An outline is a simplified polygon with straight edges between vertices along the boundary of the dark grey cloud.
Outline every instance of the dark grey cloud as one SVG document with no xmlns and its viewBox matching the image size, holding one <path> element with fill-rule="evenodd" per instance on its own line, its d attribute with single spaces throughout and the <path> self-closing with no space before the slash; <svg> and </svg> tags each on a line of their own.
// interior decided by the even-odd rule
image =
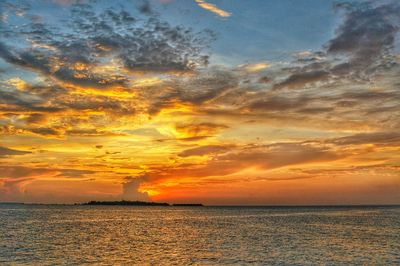
<svg viewBox="0 0 400 266">
<path fill-rule="evenodd" d="M 150 201 L 150 198 L 147 192 L 139 192 L 138 190 L 140 186 L 143 182 L 147 181 L 148 177 L 147 175 L 143 175 L 141 176 L 135 177 L 129 176 L 125 178 L 125 182 L 122 184 L 123 188 L 123 191 L 121 196 L 123 200 L 138 201 Z"/>
<path fill-rule="evenodd" d="M 52 101 L 62 94 L 54 87 L 37 87 L 27 88 L 27 91 L 20 91 L 13 88 L 6 84 L 2 84 L 0 81 L 0 86 L 2 86 L 3 90 L 0 90 L 0 111 L 21 111 L 19 112 L 27 111 L 42 112 L 49 113 L 53 113 L 61 111 L 66 107 L 61 104 L 56 103 L 56 101 Z"/>
<path fill-rule="evenodd" d="M 138 9 L 141 13 L 149 16 L 154 14 L 154 12 L 151 6 L 149 1 L 148 0 L 144 0 L 143 2 L 138 5 Z"/>
<path fill-rule="evenodd" d="M 289 68 L 291 74 L 282 81 L 275 82 L 273 89 L 280 89 L 285 88 L 294 89 L 303 88 L 307 86 L 313 85 L 317 82 L 332 81 L 341 82 L 343 78 L 368 81 L 373 75 L 381 70 L 386 70 L 398 65 L 393 52 L 396 35 L 398 34 L 400 22 L 400 6 L 397 2 L 394 1 L 379 5 L 376 3 L 339 3 L 334 5 L 334 8 L 344 12 L 343 21 L 336 30 L 336 34 L 325 46 L 325 51 L 316 51 L 304 57 L 299 58 L 295 61 L 303 66 Z"/>
<path fill-rule="evenodd" d="M 369 144 L 392 145 L 394 145 L 400 143 L 400 133 L 398 132 L 373 132 L 371 133 L 362 133 L 344 137 L 331 140 L 331 142 L 337 145 L 352 145 Z"/>
<path fill-rule="evenodd" d="M 46 116 L 44 114 L 38 113 L 31 113 L 33 114 L 29 114 L 29 116 L 24 120 L 28 123 L 26 124 L 39 124 L 44 121 L 46 120 Z"/>
<path fill-rule="evenodd" d="M 400 165 L 383 163 L 383 164 L 362 165 L 342 167 L 338 167 L 334 169 L 319 168 L 307 169 L 290 169 L 291 171 L 303 173 L 313 177 L 324 176 L 329 176 L 331 177 L 337 175 L 348 175 L 353 174 L 356 172 L 364 174 L 370 172 L 377 172 L 382 173 L 385 171 L 397 171 L 400 169 Z"/>
<path fill-rule="evenodd" d="M 335 110 L 331 107 L 310 107 L 308 108 L 304 108 L 297 111 L 297 112 L 307 114 L 314 114 L 329 113 Z"/>
<path fill-rule="evenodd" d="M 376 60 L 381 61 L 385 55 L 388 55 L 390 49 L 393 48 L 395 37 L 399 29 L 400 13 L 400 6 L 396 1 L 392 3 L 374 6 L 374 3 L 361 3 L 357 4 L 341 3 L 335 5 L 336 8 L 345 11 L 345 20 L 336 31 L 337 33 L 336 37 L 329 41 L 327 45 L 327 50 L 328 54 L 345 54 L 349 56 L 348 62 L 336 67 L 337 69 L 341 67 L 347 68 L 350 67 L 362 69 L 366 68 Z"/>
<path fill-rule="evenodd" d="M 95 128 L 87 128 L 81 129 L 78 128 L 74 129 L 67 130 L 63 133 L 66 135 L 75 136 L 109 136 L 124 135 L 121 133 L 117 133 L 109 131 L 102 130 Z"/>
<path fill-rule="evenodd" d="M 51 173 L 52 171 L 51 169 L 39 168 L 35 168 L 20 166 L 8 166 L 0 165 L 0 169 L 1 173 L 0 177 L 3 178 L 21 178 L 37 176 L 38 175 L 47 173 Z"/>
<path fill-rule="evenodd" d="M 89 63 L 87 59 L 82 57 L 78 58 L 73 57 L 71 54 L 68 54 L 68 49 L 60 45 L 57 50 L 49 50 L 37 49 L 21 50 L 17 49 L 0 42 L 0 57 L 10 64 L 39 72 L 47 76 L 55 77 L 61 81 L 65 81 L 77 85 L 89 87 L 98 87 L 102 88 L 113 85 L 123 85 L 126 80 L 121 76 L 115 76 L 111 75 L 103 76 L 91 73 L 89 70 L 74 70 L 73 65 L 80 62 Z M 84 48 L 84 44 L 83 44 L 71 49 L 76 53 L 84 54 L 88 51 L 82 51 L 82 45 Z M 33 31 L 28 34 L 42 34 L 46 35 L 40 32 Z M 48 45 L 56 46 L 56 43 L 53 44 L 47 44 Z M 56 63 L 51 60 L 55 59 Z M 62 63 L 64 65 L 58 65 Z"/>
<path fill-rule="evenodd" d="M 95 173 L 95 171 L 88 170 L 76 169 L 60 168 L 62 169 L 55 168 L 33 167 L 29 167 L 13 165 L 0 165 L 0 170 L 2 174 L 0 174 L 0 178 L 23 178 L 34 177 L 40 175 L 46 174 L 51 176 L 71 178 L 81 178 L 86 176 L 84 175 Z"/>
<path fill-rule="evenodd" d="M 86 176 L 84 175 L 91 174 L 95 173 L 95 171 L 88 170 L 74 169 L 73 169 L 60 169 L 59 171 L 60 173 L 56 176 L 60 177 L 73 178 L 81 178 Z"/>
<path fill-rule="evenodd" d="M 58 104 L 66 108 L 81 111 L 89 110 L 96 111 L 109 111 L 114 114 L 121 116 L 122 115 L 131 115 L 135 114 L 135 109 L 136 107 L 134 102 L 127 101 L 123 101 L 116 99 L 111 98 L 102 96 L 95 96 L 83 98 L 78 96 L 68 96 L 70 97 L 65 97 L 59 100 Z"/>
<path fill-rule="evenodd" d="M 396 91 L 380 91 L 364 90 L 362 91 L 356 91 L 346 92 L 340 95 L 341 100 L 342 99 L 349 99 L 365 101 L 384 100 L 392 99 L 396 99 L 400 100 L 400 93 Z"/>
<path fill-rule="evenodd" d="M 179 80 L 175 80 L 163 84 L 164 89 L 160 91 L 160 87 L 156 86 L 148 89 L 141 94 L 147 99 L 152 99 L 152 102 L 147 112 L 151 115 L 155 115 L 163 109 L 169 108 L 178 102 L 199 106 L 215 101 L 224 96 L 229 91 L 237 88 L 238 80 L 236 76 L 228 71 L 212 69 L 212 70 L 200 72 L 194 78 Z"/>
<path fill-rule="evenodd" d="M 395 43 L 395 39 L 399 29 L 400 17 L 400 5 L 394 1 L 381 5 L 377 5 L 374 3 L 341 3 L 334 5 L 338 9 L 344 11 L 345 18 L 343 22 L 336 31 L 337 35 L 327 43 L 326 47 L 328 55 L 338 56 L 347 56 L 341 63 L 335 65 L 331 70 L 332 74 L 360 78 L 368 80 L 371 74 L 382 69 L 387 69 L 397 64 L 392 52 Z"/>
<path fill-rule="evenodd" d="M 0 145 L 0 158 L 8 156 L 17 155 L 22 155 L 32 153 L 28 151 L 24 151 L 12 149 L 5 147 L 1 147 Z"/>
<path fill-rule="evenodd" d="M 232 145 L 207 145 L 205 146 L 201 146 L 194 148 L 188 149 L 178 154 L 178 156 L 183 157 L 196 156 L 200 156 L 214 154 L 218 154 L 229 151 L 230 150 L 235 147 Z"/>
<path fill-rule="evenodd" d="M 309 97 L 305 96 L 293 98 L 285 97 L 283 96 L 271 95 L 269 96 L 263 98 L 265 99 L 259 99 L 252 102 L 247 105 L 244 109 L 254 111 L 285 111 L 294 110 L 306 106 L 311 100 Z"/>
<path fill-rule="evenodd" d="M 305 87 L 304 86 L 315 82 L 327 80 L 330 76 L 330 73 L 324 70 L 316 70 L 314 71 L 308 71 L 296 73 L 291 75 L 283 81 L 275 85 L 274 84 L 274 89 L 278 89 L 286 87 L 290 89 L 299 88 Z"/>
<path fill-rule="evenodd" d="M 181 132 L 185 134 L 193 137 L 200 136 L 209 135 L 213 135 L 220 131 L 228 128 L 229 127 L 223 124 L 220 124 L 208 122 L 204 122 L 202 123 L 195 123 L 183 124 L 179 123 L 175 125 L 175 129 L 179 132 Z"/>
<path fill-rule="evenodd" d="M 54 136 L 59 135 L 59 132 L 56 130 L 52 128 L 42 127 L 37 127 L 39 128 L 34 128 L 26 129 L 29 131 L 36 134 L 47 136 Z"/>
<path fill-rule="evenodd" d="M 208 65 L 208 55 L 203 52 L 207 47 L 213 36 L 209 31 L 194 32 L 190 29 L 182 26 L 173 26 L 163 21 L 150 8 L 146 0 L 139 8 L 142 13 L 152 13 L 150 17 L 140 20 L 123 10 L 113 10 L 109 9 L 99 13 L 90 4 L 71 4 L 71 18 L 63 23 L 70 28 L 60 28 L 40 22 L 35 22 L 25 25 L 22 29 L 13 25 L 5 25 L 0 29 L 3 34 L 7 33 L 8 38 L 2 38 L 0 45 L 0 57 L 11 64 L 37 71 L 45 75 L 53 77 L 59 80 L 82 86 L 103 88 L 116 85 L 123 86 L 128 81 L 126 76 L 111 73 L 103 74 L 95 73 L 91 68 L 106 63 L 111 57 L 118 60 L 128 70 L 145 72 L 150 71 L 162 72 L 169 71 L 189 71 L 198 66 Z M 11 45 L 17 38 L 22 36 L 36 42 L 36 47 L 20 48 Z M 83 67 L 75 66 L 83 63 Z"/>
<path fill-rule="evenodd" d="M 212 137 L 213 136 L 206 135 L 202 135 L 200 136 L 195 136 L 179 138 L 171 138 L 157 139 L 154 141 L 160 142 L 175 141 L 192 142 L 198 141 Z"/>
</svg>

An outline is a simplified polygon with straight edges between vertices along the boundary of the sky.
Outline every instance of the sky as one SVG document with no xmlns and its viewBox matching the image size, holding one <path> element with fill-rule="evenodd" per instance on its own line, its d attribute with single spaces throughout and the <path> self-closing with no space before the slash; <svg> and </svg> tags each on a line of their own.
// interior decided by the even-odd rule
<svg viewBox="0 0 400 266">
<path fill-rule="evenodd" d="M 201 203 L 209 205 L 318 205 L 341 204 L 400 204 L 400 47 L 399 43 L 400 5 L 398 1 L 356 1 L 352 2 L 291 0 L 274 1 L 256 0 L 129 0 L 112 1 L 90 0 L 0 0 L 0 202 L 53 203 L 76 203 L 94 200 L 133 200 L 178 203 Z"/>
</svg>

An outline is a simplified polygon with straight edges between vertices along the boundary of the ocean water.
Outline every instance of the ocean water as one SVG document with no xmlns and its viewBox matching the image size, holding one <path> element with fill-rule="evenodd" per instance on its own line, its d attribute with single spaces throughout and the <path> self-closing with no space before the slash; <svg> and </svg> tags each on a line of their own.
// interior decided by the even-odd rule
<svg viewBox="0 0 400 266">
<path fill-rule="evenodd" d="M 294 265 L 341 265 L 345 264 L 364 265 L 400 265 L 400 207 L 344 207 L 314 208 L 200 207 L 147 207 L 125 206 L 76 206 L 14 205 L 0 204 L 0 265 L 128 265 L 211 265 L 215 264 L 236 265 Z"/>
</svg>

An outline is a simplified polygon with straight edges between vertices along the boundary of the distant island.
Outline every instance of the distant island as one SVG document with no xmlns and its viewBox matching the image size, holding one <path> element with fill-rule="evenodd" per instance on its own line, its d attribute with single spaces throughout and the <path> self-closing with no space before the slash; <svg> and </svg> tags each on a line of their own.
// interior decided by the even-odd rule
<svg viewBox="0 0 400 266">
<path fill-rule="evenodd" d="M 173 204 L 173 206 L 179 206 L 194 207 L 200 207 L 205 205 L 202 204 L 195 203 L 191 204 Z"/>
<path fill-rule="evenodd" d="M 126 201 L 122 200 L 124 201 L 90 201 L 86 203 L 81 204 L 84 205 L 113 205 L 132 206 L 170 206 L 170 204 L 166 203 L 151 202 L 137 201 Z"/>
<path fill-rule="evenodd" d="M 81 205 L 100 205 L 119 206 L 171 206 L 169 203 L 150 202 L 138 201 L 126 201 L 122 200 L 124 201 L 90 201 L 86 203 L 82 203 Z M 172 206 L 181 206 L 195 207 L 204 206 L 201 204 L 195 203 L 197 204 L 172 204 Z"/>
</svg>

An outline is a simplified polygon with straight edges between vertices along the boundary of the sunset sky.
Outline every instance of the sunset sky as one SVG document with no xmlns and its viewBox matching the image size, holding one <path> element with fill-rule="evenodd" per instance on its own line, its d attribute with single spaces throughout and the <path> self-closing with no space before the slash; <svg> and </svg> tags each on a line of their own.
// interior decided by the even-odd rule
<svg viewBox="0 0 400 266">
<path fill-rule="evenodd" d="M 136 0 L 106 1 L 84 0 L 0 0 L 0 202 L 74 203 L 95 200 L 139 200 L 176 203 L 200 203 L 214 205 L 390 204 L 400 204 L 400 5 L 398 1 L 351 2 L 280 0 Z"/>
</svg>

